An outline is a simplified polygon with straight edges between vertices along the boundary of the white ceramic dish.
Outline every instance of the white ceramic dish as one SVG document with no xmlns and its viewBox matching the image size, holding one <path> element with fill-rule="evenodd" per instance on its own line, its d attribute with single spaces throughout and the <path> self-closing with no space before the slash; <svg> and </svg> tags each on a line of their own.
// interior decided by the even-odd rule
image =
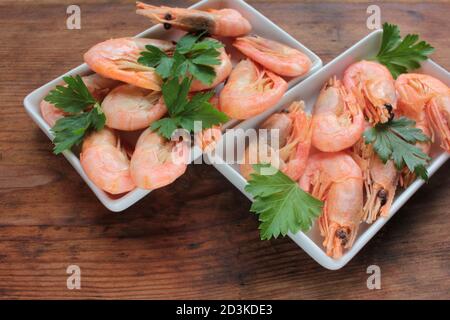
<svg viewBox="0 0 450 320">
<path fill-rule="evenodd" d="M 275 108 L 253 118 L 245 121 L 234 127 L 243 129 L 258 128 L 260 123 L 273 113 L 280 110 L 291 102 L 297 100 L 305 100 L 307 110 L 311 111 L 321 88 L 328 79 L 335 75 L 341 78 L 346 67 L 356 61 L 376 55 L 381 43 L 382 31 L 378 30 L 373 32 L 350 48 L 313 75 L 290 90 Z M 398 193 L 387 218 L 379 218 L 373 225 L 361 224 L 356 241 L 351 249 L 346 251 L 340 259 L 336 260 L 326 255 L 322 245 L 322 238 L 316 225 L 307 233 L 289 234 L 290 238 L 308 253 L 314 259 L 325 268 L 333 270 L 340 269 L 350 261 L 362 248 L 425 182 L 418 178 L 412 185 L 402 192 Z M 208 155 L 209 161 L 213 162 L 216 168 L 226 177 L 242 192 L 251 200 L 253 198 L 243 190 L 247 182 L 240 173 L 238 164 L 226 164 L 218 153 L 214 155 Z M 450 76 L 448 72 L 429 59 L 423 63 L 420 72 L 434 76 L 450 86 Z M 449 154 L 445 153 L 438 147 L 438 143 L 434 143 L 431 154 L 432 159 L 428 169 L 430 177 L 449 158 Z M 226 142 L 231 133 L 225 134 L 222 141 L 215 150 L 231 151 L 225 149 L 236 148 L 233 146 L 229 146 Z"/>
<path fill-rule="evenodd" d="M 250 21 L 253 27 L 253 33 L 282 42 L 303 52 L 310 58 L 313 64 L 309 73 L 302 77 L 294 78 L 289 81 L 289 86 L 292 87 L 306 77 L 315 72 L 322 67 L 322 62 L 319 57 L 312 52 L 248 4 L 241 0 L 203 0 L 190 7 L 200 9 L 213 8 L 217 9 L 222 8 L 232 8 L 237 10 Z M 136 189 L 118 198 L 113 198 L 109 195 L 95 186 L 86 176 L 80 164 L 78 157 L 72 151 L 66 151 L 62 153 L 90 187 L 99 199 L 109 210 L 117 212 L 123 211 L 138 201 L 151 192 L 150 190 Z M 39 108 L 39 104 L 44 97 L 58 84 L 62 83 L 62 77 L 69 75 L 85 75 L 91 72 L 88 65 L 84 64 L 75 68 L 63 75 L 39 88 L 28 95 L 24 100 L 24 105 L 27 112 L 30 116 L 52 141 L 53 137 L 50 128 L 41 115 Z M 165 30 L 161 25 L 157 25 L 137 35 L 136 37 L 143 37 L 176 40 L 180 37 L 181 32 L 173 29 L 169 31 Z M 228 52 L 232 54 L 234 62 L 239 59 L 239 53 L 232 50 L 231 46 L 225 42 Z M 191 160 L 197 159 L 203 153 L 197 148 L 193 148 L 192 153 Z M 142 20 L 143 25 L 150 22 L 144 17 L 136 17 Z M 237 122 L 231 121 L 224 127 L 229 127 Z"/>
</svg>

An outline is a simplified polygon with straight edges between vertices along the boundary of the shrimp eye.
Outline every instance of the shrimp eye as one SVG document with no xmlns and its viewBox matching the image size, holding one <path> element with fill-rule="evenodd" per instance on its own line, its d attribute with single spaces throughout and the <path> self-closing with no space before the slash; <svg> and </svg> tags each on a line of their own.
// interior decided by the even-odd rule
<svg viewBox="0 0 450 320">
<path fill-rule="evenodd" d="M 172 25 L 169 23 L 165 23 L 163 24 L 164 28 L 164 29 L 168 30 L 171 29 Z"/>
<path fill-rule="evenodd" d="M 340 239 L 342 244 L 345 245 L 348 241 L 348 233 L 347 231 L 343 229 L 340 229 L 336 231 L 336 237 Z"/>
<path fill-rule="evenodd" d="M 388 103 L 384 104 L 384 105 L 389 114 L 389 121 L 393 119 L 394 116 L 393 109 L 392 105 Z"/>
<path fill-rule="evenodd" d="M 165 20 L 172 20 L 172 15 L 169 13 L 167 13 L 164 17 Z"/>
<path fill-rule="evenodd" d="M 380 189 L 377 194 L 377 195 L 380 199 L 381 200 L 380 203 L 381 206 L 385 205 L 387 201 L 387 198 L 388 194 L 386 190 L 384 189 Z"/>
</svg>

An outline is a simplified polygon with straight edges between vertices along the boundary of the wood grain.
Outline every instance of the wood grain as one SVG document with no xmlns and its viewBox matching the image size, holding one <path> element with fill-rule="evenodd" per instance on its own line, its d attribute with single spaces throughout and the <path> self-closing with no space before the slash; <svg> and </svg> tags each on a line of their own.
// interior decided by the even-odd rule
<svg viewBox="0 0 450 320">
<path fill-rule="evenodd" d="M 65 1 L 6 1 L 0 3 L 0 100 L 2 104 L 0 111 L 0 298 L 212 298 L 216 299 L 283 298 L 291 299 L 318 298 L 336 299 L 421 298 L 450 299 L 449 237 L 450 221 L 450 165 L 446 164 L 345 268 L 339 271 L 326 271 L 287 238 L 265 242 L 258 240 L 257 219 L 248 212 L 250 202 L 210 165 L 190 166 L 186 174 L 172 185 L 156 191 L 122 214 L 108 212 L 63 157 L 51 154 L 51 143 L 25 113 L 22 104 L 24 96 L 41 85 L 81 63 L 82 55 L 90 46 L 106 38 L 134 35 L 148 27 L 148 22 L 133 13 L 133 1 L 80 1 L 82 12 L 82 30 L 65 29 Z M 326 63 L 368 33 L 365 24 L 367 3 L 275 1 L 248 1 L 259 10 L 318 54 Z M 450 66 L 447 13 L 450 9 L 449 3 L 424 3 L 380 2 L 383 20 L 401 25 L 401 31 L 419 33 L 437 48 L 432 58 L 448 70 Z M 372 264 L 380 265 L 382 273 L 382 289 L 371 291 L 366 288 L 366 267 Z M 82 273 L 82 290 L 66 289 L 66 267 L 71 264 L 79 265 Z M 164 1 L 180 6 L 186 6 L 186 1 Z"/>
</svg>

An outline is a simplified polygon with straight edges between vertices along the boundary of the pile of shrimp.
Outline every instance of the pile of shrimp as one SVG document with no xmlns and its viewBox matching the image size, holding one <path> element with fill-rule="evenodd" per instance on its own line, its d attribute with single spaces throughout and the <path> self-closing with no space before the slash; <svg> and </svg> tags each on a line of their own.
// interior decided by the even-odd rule
<svg viewBox="0 0 450 320">
<path fill-rule="evenodd" d="M 123 194 L 136 188 L 155 189 L 171 184 L 187 170 L 188 146 L 182 141 L 169 141 L 148 129 L 152 123 L 166 116 L 167 110 L 161 92 L 162 81 L 155 69 L 138 63 L 138 58 L 147 45 L 153 45 L 170 55 L 176 47 L 172 41 L 140 38 L 116 38 L 95 45 L 84 54 L 84 60 L 94 73 L 82 78 L 91 94 L 99 101 L 106 118 L 106 125 L 103 130 L 91 133 L 83 142 L 80 155 L 80 162 L 87 176 L 99 188 L 113 195 Z M 138 1 L 136 13 L 147 17 L 155 23 L 162 23 L 165 29 L 176 28 L 189 32 L 204 32 L 219 41 L 221 37 L 233 38 L 233 45 L 246 57 L 233 67 L 230 56 L 225 47 L 221 49 L 220 64 L 215 66 L 216 78 L 210 86 L 196 80 L 192 81 L 191 91 L 219 89 L 224 82 L 223 90 L 210 102 L 232 119 L 247 119 L 265 111 L 279 102 L 288 87 L 286 78 L 304 75 L 310 70 L 311 62 L 305 54 L 278 42 L 249 34 L 253 26 L 237 11 L 232 9 L 210 10 L 198 10 L 148 5 Z M 40 105 L 42 116 L 51 127 L 66 114 L 48 102 L 43 101 Z M 198 134 L 202 149 L 212 148 L 221 136 L 221 126 L 216 126 Z M 129 143 L 123 136 L 130 136 L 127 132 L 133 132 L 139 136 L 135 145 Z"/>
<path fill-rule="evenodd" d="M 252 171 L 251 161 L 247 161 L 252 153 L 256 154 L 256 162 L 267 162 L 279 164 L 279 169 L 299 184 L 300 188 L 324 202 L 323 214 L 317 219 L 326 254 L 336 259 L 341 257 L 345 249 L 351 248 L 356 238 L 359 226 L 363 222 L 369 224 L 388 215 L 398 186 L 407 187 L 415 178 L 413 173 L 404 171 L 398 172 L 392 160 L 383 163 L 370 145 L 366 145 L 363 139 L 363 134 L 366 129 L 379 123 L 384 123 L 396 117 L 406 116 L 415 121 L 417 127 L 430 137 L 430 141 L 416 145 L 426 154 L 429 155 L 431 144 L 438 135 L 440 139 L 440 145 L 446 152 L 450 152 L 450 89 L 442 82 L 428 75 L 415 73 L 402 74 L 395 81 L 388 69 L 380 63 L 362 60 L 351 65 L 344 72 L 342 80 L 333 77 L 325 83 L 316 100 L 312 115 L 307 115 L 302 107 L 303 103 L 295 102 L 285 110 L 274 114 L 261 124 L 259 128 L 279 130 L 278 152 L 272 148 L 264 155 L 256 148 L 248 147 L 244 156 L 244 162 L 240 168 L 241 174 L 248 180 Z M 274 155 L 279 158 L 274 161 Z"/>
</svg>

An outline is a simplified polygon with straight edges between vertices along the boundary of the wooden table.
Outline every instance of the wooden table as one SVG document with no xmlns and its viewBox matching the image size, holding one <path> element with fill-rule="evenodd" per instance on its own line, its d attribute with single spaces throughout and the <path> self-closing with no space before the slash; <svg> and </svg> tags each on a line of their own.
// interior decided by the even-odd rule
<svg viewBox="0 0 450 320">
<path fill-rule="evenodd" d="M 51 143 L 25 113 L 22 103 L 24 96 L 34 89 L 81 63 L 83 54 L 90 46 L 107 38 L 133 35 L 149 27 L 148 21 L 134 14 L 133 1 L 74 1 L 81 6 L 82 30 L 66 30 L 66 8 L 72 1 L 41 0 L 31 2 L 20 0 L 3 0 L 0 6 L 1 69 L 0 74 L 0 241 L 0 298 L 213 298 L 217 299 L 282 298 L 294 299 L 399 298 L 450 298 L 450 275 L 449 260 L 450 238 L 450 165 L 446 164 L 345 268 L 339 271 L 328 271 L 321 267 L 289 239 L 259 241 L 256 217 L 249 213 L 250 202 L 213 167 L 205 165 L 190 166 L 186 174 L 170 186 L 154 192 L 136 205 L 121 214 L 112 213 L 105 209 L 63 156 L 53 156 Z M 248 1 L 264 14 L 318 54 L 325 64 L 368 33 L 365 22 L 367 3 L 276 1 Z M 448 23 L 449 3 L 414 3 L 395 2 L 380 4 L 383 20 L 399 24 L 403 33 L 417 32 L 437 48 L 432 58 L 445 68 L 450 69 Z M 76 263 L 81 269 L 81 290 L 68 290 L 66 286 L 66 267 Z M 380 266 L 382 274 L 382 290 L 368 290 L 366 268 L 373 264 Z M 188 1 L 166 1 L 185 7 Z"/>
</svg>

